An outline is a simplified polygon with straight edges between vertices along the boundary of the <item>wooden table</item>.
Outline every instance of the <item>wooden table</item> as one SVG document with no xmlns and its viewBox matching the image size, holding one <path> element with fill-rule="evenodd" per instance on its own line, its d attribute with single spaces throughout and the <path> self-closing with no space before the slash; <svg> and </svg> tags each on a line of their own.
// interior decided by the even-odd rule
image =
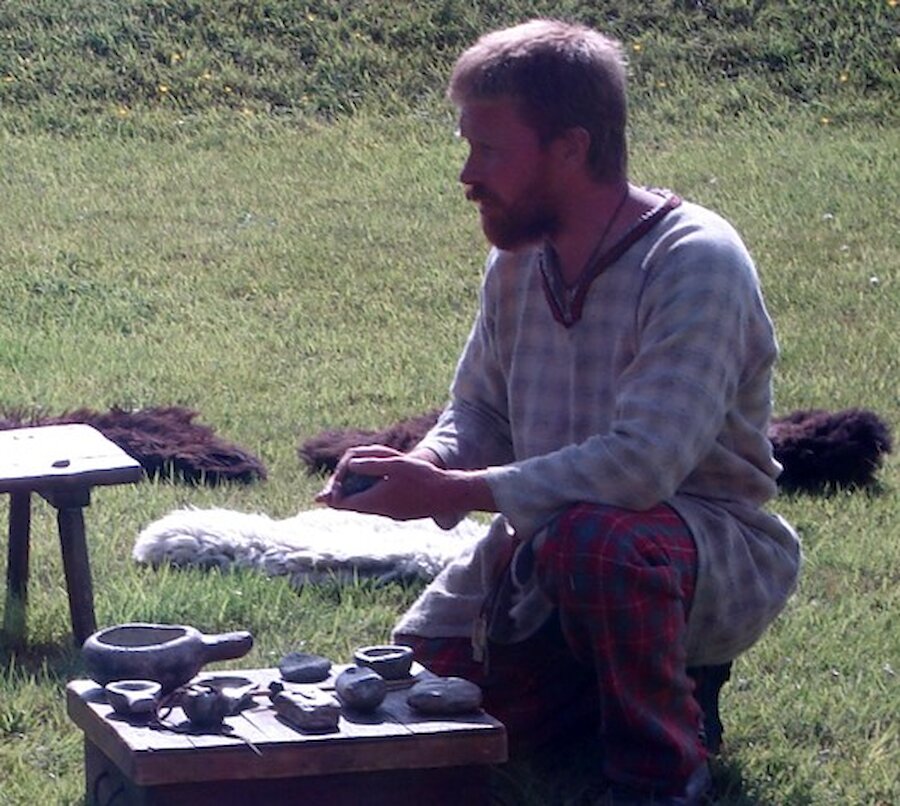
<svg viewBox="0 0 900 806">
<path fill-rule="evenodd" d="M 141 465 L 93 427 L 81 424 L 66 424 L 0 431 L 0 493 L 10 493 L 7 589 L 3 628 L 8 641 L 15 646 L 25 642 L 31 506 L 31 493 L 38 493 L 57 510 L 57 519 L 74 639 L 80 645 L 96 628 L 91 577 L 84 525 L 83 508 L 89 505 L 91 487 L 139 481 L 143 474 Z"/>
<path fill-rule="evenodd" d="M 91 805 L 136 804 L 143 806 L 222 806 L 233 803 L 308 804 L 327 806 L 422 806 L 487 804 L 489 766 L 507 759 L 506 733 L 502 723 L 483 713 L 442 719 L 418 715 L 406 703 L 407 688 L 394 688 L 372 716 L 341 714 L 338 733 L 311 734 L 295 729 L 277 715 L 265 694 L 256 695 L 252 706 L 225 720 L 229 734 L 190 734 L 157 729 L 138 719 L 127 719 L 114 714 L 101 687 L 91 680 L 75 680 L 66 687 L 68 716 L 84 731 L 86 803 Z M 221 672 L 248 677 L 265 688 L 280 675 L 277 668 Z M 176 726 L 189 724 L 178 707 L 164 721 Z M 320 686 L 328 690 L 341 667 L 335 667 L 333 676 Z M 416 664 L 414 674 L 431 675 Z"/>
</svg>

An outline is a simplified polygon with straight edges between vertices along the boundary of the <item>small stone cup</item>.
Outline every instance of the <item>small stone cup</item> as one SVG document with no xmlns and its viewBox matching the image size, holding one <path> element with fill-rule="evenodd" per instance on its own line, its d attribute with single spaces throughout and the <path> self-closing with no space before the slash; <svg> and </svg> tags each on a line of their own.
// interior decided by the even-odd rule
<svg viewBox="0 0 900 806">
<path fill-rule="evenodd" d="M 354 654 L 354 659 L 357 664 L 371 669 L 377 673 L 386 680 L 397 680 L 409 676 L 414 653 L 410 646 L 392 645 L 377 645 L 358 648 Z"/>
<path fill-rule="evenodd" d="M 142 679 L 134 679 L 110 682 L 104 688 L 109 703 L 117 714 L 128 716 L 142 715 L 152 713 L 156 708 L 162 689 L 161 684 L 155 681 Z"/>
</svg>

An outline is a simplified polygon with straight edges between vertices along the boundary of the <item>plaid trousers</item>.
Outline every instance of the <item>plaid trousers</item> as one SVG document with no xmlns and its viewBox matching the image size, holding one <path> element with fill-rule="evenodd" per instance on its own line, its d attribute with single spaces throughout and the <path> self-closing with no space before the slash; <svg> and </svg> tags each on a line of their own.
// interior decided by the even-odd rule
<svg viewBox="0 0 900 806">
<path fill-rule="evenodd" d="M 538 585 L 555 605 L 555 615 L 530 637 L 515 644 L 490 643 L 488 666 L 473 660 L 470 640 L 458 638 L 425 639 L 407 634 L 395 639 L 414 648 L 416 659 L 438 675 L 464 677 L 482 686 L 485 710 L 505 723 L 513 752 L 568 738 L 588 722 L 599 729 L 602 771 L 609 781 L 666 794 L 680 794 L 687 780 L 707 756 L 701 738 L 701 710 L 693 696 L 694 683 L 686 671 L 685 630 L 696 578 L 697 553 L 689 530 L 674 510 L 663 504 L 641 513 L 603 505 L 575 504 L 556 517 L 534 557 Z"/>
</svg>

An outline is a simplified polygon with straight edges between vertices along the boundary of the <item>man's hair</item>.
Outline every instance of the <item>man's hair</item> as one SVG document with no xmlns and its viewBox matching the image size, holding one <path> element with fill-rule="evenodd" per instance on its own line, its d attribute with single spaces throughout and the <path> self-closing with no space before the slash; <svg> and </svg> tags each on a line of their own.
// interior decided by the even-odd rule
<svg viewBox="0 0 900 806">
<path fill-rule="evenodd" d="M 626 123 L 627 117 L 626 64 L 621 45 L 616 41 L 588 27 L 547 19 L 535 19 L 520 25 L 486 34 L 460 56 L 455 65 L 449 82 L 448 97 L 458 108 L 468 102 L 507 97 L 518 103 L 524 119 L 536 132 L 544 146 L 569 128 L 583 127 L 592 137 L 588 158 L 592 175 L 599 180 L 625 179 L 627 166 Z"/>
</svg>

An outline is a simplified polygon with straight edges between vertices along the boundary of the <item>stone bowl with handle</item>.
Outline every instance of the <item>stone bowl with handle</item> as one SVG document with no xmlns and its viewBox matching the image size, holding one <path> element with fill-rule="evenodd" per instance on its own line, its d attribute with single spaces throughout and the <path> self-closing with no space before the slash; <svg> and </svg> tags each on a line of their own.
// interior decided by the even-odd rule
<svg viewBox="0 0 900 806">
<path fill-rule="evenodd" d="M 83 644 L 81 652 L 85 667 L 90 677 L 102 685 L 119 680 L 145 679 L 160 682 L 164 695 L 187 683 L 208 663 L 240 658 L 247 654 L 253 646 L 253 637 L 247 630 L 220 634 L 205 634 L 190 626 L 146 623 L 127 623 L 102 629 L 89 636 Z"/>
</svg>

